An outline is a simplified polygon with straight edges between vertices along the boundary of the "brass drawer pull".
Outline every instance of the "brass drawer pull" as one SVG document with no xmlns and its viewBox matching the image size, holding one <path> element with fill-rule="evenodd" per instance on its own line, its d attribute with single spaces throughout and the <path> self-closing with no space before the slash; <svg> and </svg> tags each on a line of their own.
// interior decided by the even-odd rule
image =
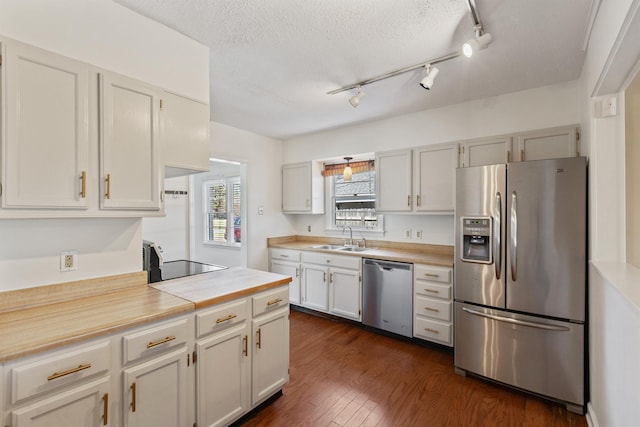
<svg viewBox="0 0 640 427">
<path fill-rule="evenodd" d="M 222 318 L 218 318 L 216 321 L 216 324 L 222 323 L 229 320 L 233 319 L 237 317 L 238 316 L 234 314 L 230 314 Z"/>
<path fill-rule="evenodd" d="M 136 412 L 136 384 L 137 383 L 133 382 L 130 387 L 130 389 L 132 393 L 132 399 L 130 405 L 132 412 Z"/>
<path fill-rule="evenodd" d="M 111 183 L 111 179 L 110 174 L 107 174 L 106 177 L 106 184 L 105 197 L 106 199 L 110 199 L 111 195 L 110 189 Z"/>
<path fill-rule="evenodd" d="M 273 300 L 267 302 L 267 306 L 271 306 L 275 304 L 277 304 L 283 301 L 283 299 L 279 298 L 277 298 Z"/>
<path fill-rule="evenodd" d="M 243 354 L 244 356 L 248 356 L 248 337 L 246 334 L 243 338 Z"/>
<path fill-rule="evenodd" d="M 103 425 L 108 425 L 108 402 L 109 398 L 108 393 L 105 393 L 102 398 L 103 402 L 103 415 L 102 417 L 103 421 Z"/>
<path fill-rule="evenodd" d="M 440 276 L 439 274 L 429 273 L 425 273 L 424 275 L 428 277 L 437 278 L 441 277 Z"/>
<path fill-rule="evenodd" d="M 86 198 L 86 180 L 87 176 L 86 171 L 82 171 L 80 179 L 81 179 L 81 188 L 80 197 L 82 198 Z"/>
<path fill-rule="evenodd" d="M 441 333 L 439 331 L 428 328 L 425 328 L 425 331 L 437 334 Z"/>
<path fill-rule="evenodd" d="M 434 312 L 438 312 L 441 310 L 429 307 L 425 307 L 425 311 L 426 310 Z"/>
<path fill-rule="evenodd" d="M 438 294 L 439 292 L 440 291 L 436 290 L 425 288 L 424 291 L 426 292 L 435 293 L 433 294 Z"/>
<path fill-rule="evenodd" d="M 260 349 L 261 349 L 261 329 L 259 328 L 256 333 L 257 337 L 257 348 Z"/>
<path fill-rule="evenodd" d="M 290 256 L 285 254 L 280 254 L 279 256 L 283 258 L 287 258 Z"/>
<path fill-rule="evenodd" d="M 147 345 L 147 348 L 151 348 L 168 342 L 176 339 L 176 336 L 168 336 L 158 341 L 153 342 L 149 342 Z"/>
<path fill-rule="evenodd" d="M 76 367 L 62 372 L 58 372 L 54 373 L 48 377 L 47 378 L 48 382 L 49 381 L 68 375 L 87 369 L 91 368 L 91 364 L 82 364 Z"/>
</svg>

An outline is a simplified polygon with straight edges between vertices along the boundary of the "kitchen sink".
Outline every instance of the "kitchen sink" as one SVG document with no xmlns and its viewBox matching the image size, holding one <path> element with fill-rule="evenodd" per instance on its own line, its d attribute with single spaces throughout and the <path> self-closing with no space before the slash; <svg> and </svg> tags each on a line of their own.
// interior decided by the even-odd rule
<svg viewBox="0 0 640 427">
<path fill-rule="evenodd" d="M 327 245 L 322 245 L 312 246 L 312 249 L 320 249 L 331 250 L 351 252 L 361 252 L 369 250 L 370 248 L 359 247 L 353 246 L 349 246 L 333 245 L 325 244 Z"/>
<path fill-rule="evenodd" d="M 329 244 L 325 245 L 312 246 L 312 249 L 317 249 L 336 250 L 341 250 L 345 248 L 344 246 L 338 245 L 327 245 Z"/>
</svg>

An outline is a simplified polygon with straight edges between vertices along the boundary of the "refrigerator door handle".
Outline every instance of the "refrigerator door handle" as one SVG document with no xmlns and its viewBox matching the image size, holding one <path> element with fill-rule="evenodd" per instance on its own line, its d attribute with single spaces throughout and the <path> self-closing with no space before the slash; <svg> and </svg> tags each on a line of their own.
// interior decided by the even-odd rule
<svg viewBox="0 0 640 427">
<path fill-rule="evenodd" d="M 533 327 L 534 328 L 552 331 L 570 331 L 570 327 L 552 325 L 546 324 L 515 319 L 491 314 L 478 311 L 464 307 L 462 307 L 462 310 L 470 314 L 491 319 L 494 320 L 513 324 L 521 326 Z"/>
<path fill-rule="evenodd" d="M 493 235 L 494 246 L 493 249 L 494 258 L 495 276 L 498 281 L 501 275 L 501 215 L 502 209 L 501 194 L 498 192 L 495 199 L 495 207 L 496 213 L 494 222 Z"/>
<path fill-rule="evenodd" d="M 513 190 L 512 195 L 510 215 L 510 263 L 511 275 L 512 281 L 516 281 L 517 275 L 517 231 L 518 227 L 517 220 L 517 194 Z"/>
</svg>

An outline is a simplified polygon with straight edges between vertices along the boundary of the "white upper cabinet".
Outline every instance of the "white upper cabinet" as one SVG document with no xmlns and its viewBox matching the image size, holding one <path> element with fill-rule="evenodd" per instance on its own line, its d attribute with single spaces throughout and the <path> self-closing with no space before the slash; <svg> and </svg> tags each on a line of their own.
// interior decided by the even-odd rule
<svg viewBox="0 0 640 427">
<path fill-rule="evenodd" d="M 301 163 L 283 165 L 282 170 L 282 212 L 287 213 L 324 214 L 324 179 L 321 174 L 320 167 L 318 162 L 303 162 Z"/>
<path fill-rule="evenodd" d="M 165 177 L 168 178 L 200 172 L 209 171 L 209 150 L 210 118 L 209 105 L 178 95 L 166 91 L 162 96 L 161 123 L 161 130 L 163 141 L 163 154 L 165 170 Z"/>
<path fill-rule="evenodd" d="M 160 149 L 158 128 L 159 124 L 159 108 L 160 98 L 156 89 L 131 79 L 106 72 L 100 74 L 100 168 L 101 208 L 107 209 L 157 210 L 161 208 L 160 192 L 162 175 L 159 167 Z"/>
<path fill-rule="evenodd" d="M 579 137 L 579 129 L 575 126 L 562 127 L 523 133 L 515 136 L 518 150 L 518 155 L 513 157 L 512 161 L 525 161 L 579 156 L 579 149 L 578 145 Z"/>
<path fill-rule="evenodd" d="M 412 183 L 412 154 L 411 150 L 395 150 L 384 152 L 376 153 L 375 158 L 376 180 L 376 211 L 383 212 L 411 212 L 413 204 Z"/>
<path fill-rule="evenodd" d="M 455 205 L 455 170 L 458 165 L 458 148 L 454 145 L 446 145 L 430 146 L 414 149 L 413 155 L 414 163 L 413 173 L 414 177 L 415 198 L 414 202 L 415 212 L 453 212 Z"/>
<path fill-rule="evenodd" d="M 470 141 L 465 141 L 460 143 L 460 167 L 466 167 L 506 163 L 511 161 L 512 155 L 512 136 L 504 136 L 502 137 L 497 137 L 483 138 Z"/>
<path fill-rule="evenodd" d="M 380 153 L 376 153 L 376 187 L 377 191 L 376 210 L 380 212 L 449 213 L 453 212 L 455 197 L 455 170 L 458 164 L 458 145 L 445 144 L 421 147 L 411 150 L 398 150 Z"/>
<path fill-rule="evenodd" d="M 87 209 L 87 185 L 89 132 L 88 93 L 88 65 L 39 49 L 18 43 L 6 44 L 3 64 L 6 114 L 6 130 L 2 153 L 2 208 L 15 208 Z"/>
</svg>

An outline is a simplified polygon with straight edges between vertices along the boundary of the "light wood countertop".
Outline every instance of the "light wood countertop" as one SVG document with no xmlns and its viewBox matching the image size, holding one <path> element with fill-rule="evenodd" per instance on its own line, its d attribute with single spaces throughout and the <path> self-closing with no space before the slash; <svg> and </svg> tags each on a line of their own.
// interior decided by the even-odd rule
<svg viewBox="0 0 640 427">
<path fill-rule="evenodd" d="M 291 277 L 258 270 L 239 268 L 232 268 L 156 283 L 151 287 L 195 303 L 196 310 L 205 307 L 283 285 L 292 281 Z"/>
<path fill-rule="evenodd" d="M 108 335 L 148 323 L 191 312 L 196 309 L 282 285 L 291 282 L 291 277 L 255 270 L 232 268 L 158 283 L 154 286 L 146 285 L 147 272 L 140 272 L 12 291 L 2 292 L 0 299 L 0 364 L 5 362 L 77 342 Z"/>
<path fill-rule="evenodd" d="M 339 245 L 343 244 L 343 239 L 305 236 L 287 236 L 268 239 L 268 248 L 275 248 L 315 251 L 338 255 L 355 256 L 366 258 L 422 264 L 426 264 L 447 267 L 453 267 L 453 246 L 406 243 L 375 240 L 367 240 L 367 251 L 355 252 L 336 250 L 317 249 L 313 246 L 328 244 Z"/>
</svg>

